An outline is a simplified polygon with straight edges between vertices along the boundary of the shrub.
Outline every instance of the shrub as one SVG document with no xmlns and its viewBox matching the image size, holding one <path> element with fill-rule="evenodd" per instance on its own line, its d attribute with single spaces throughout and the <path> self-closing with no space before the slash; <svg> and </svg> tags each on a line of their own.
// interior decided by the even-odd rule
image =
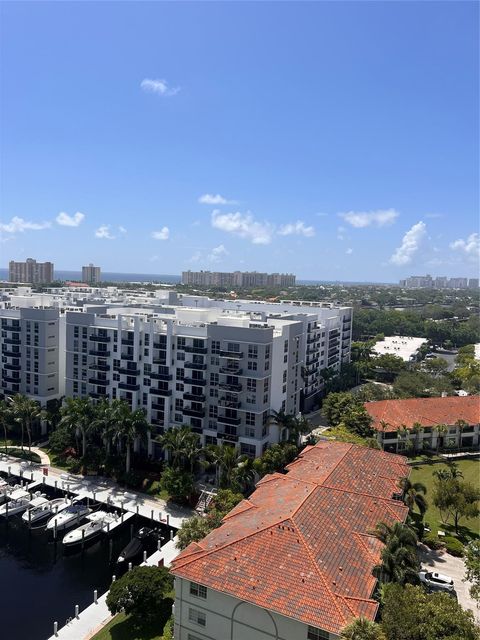
<svg viewBox="0 0 480 640">
<path fill-rule="evenodd" d="M 173 637 L 174 627 L 174 622 L 173 615 L 166 623 L 163 630 L 163 640 L 173 640 L 174 636 Z"/>
<path fill-rule="evenodd" d="M 37 463 L 41 462 L 40 456 L 34 452 L 30 452 L 26 449 L 22 450 L 21 448 L 12 447 L 14 448 L 7 448 L 8 455 L 26 460 Z"/>
<path fill-rule="evenodd" d="M 464 552 L 464 545 L 457 539 L 452 536 L 446 536 L 443 540 L 444 545 L 446 548 L 447 552 L 456 557 L 462 557 Z"/>
<path fill-rule="evenodd" d="M 422 542 L 431 549 L 433 550 L 437 550 L 443 547 L 443 543 L 438 539 L 437 535 L 432 532 L 426 532 L 422 538 Z"/>
</svg>

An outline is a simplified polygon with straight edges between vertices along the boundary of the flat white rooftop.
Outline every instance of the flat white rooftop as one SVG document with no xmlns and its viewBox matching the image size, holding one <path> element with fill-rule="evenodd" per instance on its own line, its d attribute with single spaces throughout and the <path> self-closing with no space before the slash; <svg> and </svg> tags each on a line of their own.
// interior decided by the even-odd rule
<svg viewBox="0 0 480 640">
<path fill-rule="evenodd" d="M 378 355 L 389 354 L 395 355 L 407 362 L 411 360 L 423 344 L 428 341 L 424 338 L 420 338 L 404 336 L 388 336 L 382 341 L 377 342 L 373 347 L 373 351 Z"/>
</svg>

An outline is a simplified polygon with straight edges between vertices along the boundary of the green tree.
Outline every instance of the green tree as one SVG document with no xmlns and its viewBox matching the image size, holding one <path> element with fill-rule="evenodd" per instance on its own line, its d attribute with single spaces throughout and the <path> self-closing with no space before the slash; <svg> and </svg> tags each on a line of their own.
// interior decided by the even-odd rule
<svg viewBox="0 0 480 640">
<path fill-rule="evenodd" d="M 214 445 L 208 449 L 208 455 L 216 466 L 217 472 L 217 483 L 220 488 L 228 488 L 234 485 L 236 475 L 241 464 L 246 460 L 247 456 L 240 454 L 235 447 L 225 444 L 219 445 Z"/>
<path fill-rule="evenodd" d="M 223 519 L 236 505 L 244 499 L 244 497 L 241 493 L 233 491 L 229 489 L 220 489 L 214 497 L 207 509 L 206 518 L 212 528 L 219 527 Z"/>
<path fill-rule="evenodd" d="M 404 587 L 396 584 L 388 584 L 383 591 L 382 626 L 388 640 L 478 640 L 480 636 L 479 628 L 475 624 L 472 612 L 465 610 L 448 594 L 440 592 L 429 594 L 421 587 L 408 584 Z"/>
<path fill-rule="evenodd" d="M 355 619 L 342 630 L 340 636 L 341 640 L 387 640 L 380 625 L 361 616 L 361 617 Z"/>
<path fill-rule="evenodd" d="M 178 469 L 185 466 L 185 456 L 190 456 L 193 449 L 198 452 L 198 437 L 187 424 L 182 426 L 169 429 L 159 439 L 160 443 L 169 456 L 170 465 Z"/>
<path fill-rule="evenodd" d="M 255 471 L 262 477 L 268 474 L 279 472 L 283 472 L 286 466 L 290 463 L 297 457 L 299 450 L 297 446 L 292 443 L 282 443 L 272 445 L 264 452 L 260 458 L 255 459 L 254 464 Z"/>
<path fill-rule="evenodd" d="M 412 513 L 415 507 L 417 507 L 422 519 L 428 507 L 428 504 L 425 497 L 427 490 L 426 486 L 420 482 L 412 483 L 407 477 L 400 480 L 400 486 L 403 490 L 404 502 Z"/>
<path fill-rule="evenodd" d="M 174 501 L 184 503 L 188 501 L 192 495 L 194 490 L 193 474 L 174 467 L 166 467 L 162 473 L 161 480 L 160 479 L 161 488 L 167 492 L 171 496 Z"/>
<path fill-rule="evenodd" d="M 2 426 L 4 434 L 4 440 L 5 452 L 7 452 L 8 432 L 10 427 L 11 415 L 11 408 L 5 400 L 0 400 L 0 422 Z"/>
<path fill-rule="evenodd" d="M 435 429 L 437 437 L 436 450 L 437 454 L 437 456 L 439 451 L 442 440 L 448 432 L 449 429 L 447 424 L 439 424 L 435 426 Z"/>
<path fill-rule="evenodd" d="M 23 451 L 24 443 L 24 433 L 27 432 L 29 452 L 31 450 L 32 434 L 33 425 L 41 421 L 45 416 L 45 414 L 38 402 L 20 394 L 14 396 L 9 398 L 10 402 L 10 408 L 14 421 L 21 425 L 21 445 Z"/>
<path fill-rule="evenodd" d="M 469 592 L 472 598 L 477 602 L 477 607 L 480 603 L 480 540 L 477 539 L 470 542 L 464 549 L 464 556 L 466 571 L 466 575 L 465 579 L 472 583 L 469 589 Z"/>
<path fill-rule="evenodd" d="M 97 426 L 95 420 L 95 410 L 90 398 L 67 398 L 64 405 L 61 410 L 62 417 L 59 425 L 67 427 L 77 438 L 80 434 L 82 438 L 82 456 L 85 456 L 87 452 L 87 438 L 96 430 Z"/>
<path fill-rule="evenodd" d="M 185 549 L 190 544 L 193 542 L 197 542 L 204 538 L 212 529 L 211 525 L 205 517 L 197 515 L 184 520 L 180 528 L 177 533 L 177 541 L 176 546 L 181 550 Z"/>
<path fill-rule="evenodd" d="M 130 473 L 131 463 L 131 449 L 134 442 L 138 439 L 145 439 L 150 428 L 146 418 L 144 409 L 140 408 L 132 412 L 128 407 L 128 411 L 123 422 L 119 426 L 119 432 L 118 437 L 122 439 L 125 446 L 126 454 L 126 473 Z"/>
<path fill-rule="evenodd" d="M 381 563 L 375 567 L 374 572 L 382 583 L 395 582 L 401 584 L 405 584 L 410 582 L 417 583 L 418 579 L 419 564 L 416 551 L 418 539 L 415 533 L 408 525 L 398 522 L 391 526 L 383 522 L 379 522 L 372 533 L 385 545 L 381 553 Z"/>
<path fill-rule="evenodd" d="M 459 525 L 461 519 L 469 519 L 477 517 L 480 513 L 479 507 L 480 493 L 480 489 L 468 482 L 463 482 L 458 478 L 454 478 L 450 477 L 441 480 L 437 479 L 434 486 L 433 501 L 435 505 L 439 510 L 443 521 L 446 522 L 452 517 L 456 533 L 458 533 Z"/>
<path fill-rule="evenodd" d="M 133 568 L 120 578 L 111 584 L 106 601 L 107 607 L 112 614 L 123 612 L 133 617 L 139 625 L 155 617 L 159 604 L 173 588 L 173 578 L 165 567 L 142 566 Z"/>
</svg>

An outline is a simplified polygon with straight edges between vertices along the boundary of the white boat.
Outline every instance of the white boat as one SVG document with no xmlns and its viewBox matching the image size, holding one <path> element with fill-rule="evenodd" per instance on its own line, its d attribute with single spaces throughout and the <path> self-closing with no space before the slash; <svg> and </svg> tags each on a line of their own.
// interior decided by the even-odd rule
<svg viewBox="0 0 480 640">
<path fill-rule="evenodd" d="M 7 501 L 12 493 L 17 490 L 22 488 L 21 484 L 9 485 L 6 481 L 2 480 L 0 482 L 0 505 Z"/>
<path fill-rule="evenodd" d="M 87 515 L 91 513 L 91 509 L 86 505 L 79 503 L 74 503 L 69 505 L 62 511 L 48 520 L 46 527 L 47 530 L 52 530 L 62 531 L 80 523 Z"/>
<path fill-rule="evenodd" d="M 58 498 L 52 500 L 44 499 L 43 501 L 36 504 L 31 504 L 29 509 L 22 515 L 22 520 L 23 520 L 31 525 L 32 524 L 40 522 L 51 516 L 52 514 L 56 514 L 62 511 L 68 507 L 71 503 L 65 498 Z"/>
<path fill-rule="evenodd" d="M 30 507 L 28 506 L 39 504 L 39 499 L 43 499 L 46 497 L 39 492 L 36 492 L 32 495 L 24 489 L 18 489 L 9 495 L 9 501 L 0 507 L 0 516 L 8 517 L 17 514 L 22 513 Z"/>
<path fill-rule="evenodd" d="M 105 512 L 100 510 L 87 516 L 88 522 L 75 529 L 66 535 L 63 539 L 63 544 L 67 546 L 72 546 L 76 544 L 89 541 L 101 534 L 103 532 L 107 533 L 110 524 L 115 523 L 119 518 L 118 514 Z"/>
</svg>

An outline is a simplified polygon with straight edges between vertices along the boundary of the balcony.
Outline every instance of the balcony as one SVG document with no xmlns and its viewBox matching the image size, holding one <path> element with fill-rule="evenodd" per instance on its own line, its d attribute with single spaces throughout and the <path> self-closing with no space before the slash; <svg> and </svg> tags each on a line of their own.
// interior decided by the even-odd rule
<svg viewBox="0 0 480 640">
<path fill-rule="evenodd" d="M 131 391 L 139 391 L 141 385 L 137 384 L 132 384 L 125 382 L 119 382 L 118 384 L 118 388 L 121 389 Z"/>
<path fill-rule="evenodd" d="M 21 370 L 21 365 L 19 364 L 11 364 L 5 363 L 7 364 L 3 364 L 3 368 L 6 370 L 19 371 Z"/>
<path fill-rule="evenodd" d="M 21 379 L 22 378 L 18 377 L 19 378 L 10 376 L 4 374 L 2 377 L 2 380 L 10 383 L 19 384 L 21 383 Z"/>
<path fill-rule="evenodd" d="M 238 417 L 234 417 L 224 416 L 218 415 L 217 420 L 218 423 L 222 423 L 225 424 L 238 426 L 241 422 L 241 417 L 237 416 Z"/>
<path fill-rule="evenodd" d="M 241 402 L 237 400 L 233 400 L 219 399 L 218 404 L 218 406 L 235 409 L 237 409 L 241 407 Z"/>
<path fill-rule="evenodd" d="M 200 386 L 206 386 L 207 382 L 204 378 L 200 379 L 194 378 L 186 377 L 182 381 L 186 384 Z"/>
<path fill-rule="evenodd" d="M 19 332 L 21 331 L 21 327 L 20 326 L 5 324 L 0 326 L 1 329 L 6 331 Z"/>
<path fill-rule="evenodd" d="M 137 376 L 141 374 L 141 373 L 140 369 L 134 368 L 132 369 L 124 367 L 119 367 L 114 370 L 118 372 L 119 373 L 124 375 L 128 375 Z"/>
<path fill-rule="evenodd" d="M 153 348 L 155 349 L 166 350 L 166 343 L 156 342 L 153 343 Z"/>
<path fill-rule="evenodd" d="M 316 336 L 310 337 L 307 338 L 307 344 L 312 344 L 319 341 L 321 336 L 317 335 Z"/>
<path fill-rule="evenodd" d="M 3 341 L 5 344 L 20 345 L 21 345 L 21 340 L 18 338 L 4 338 Z"/>
<path fill-rule="evenodd" d="M 102 357 L 109 357 L 110 355 L 110 351 L 97 350 L 93 349 L 91 350 L 89 350 L 89 355 L 93 356 Z"/>
<path fill-rule="evenodd" d="M 151 408 L 152 406 L 152 409 L 163 412 L 165 408 L 165 404 L 152 401 Z"/>
<path fill-rule="evenodd" d="M 224 367 L 220 367 L 219 371 L 223 374 L 232 375 L 242 375 L 243 373 L 243 369 L 239 368 Z"/>
<path fill-rule="evenodd" d="M 129 361 L 133 361 L 134 357 L 134 355 L 133 354 L 123 353 L 120 355 L 120 359 L 122 360 Z"/>
<path fill-rule="evenodd" d="M 110 371 L 110 365 L 108 364 L 100 364 L 96 363 L 98 364 L 92 364 L 87 367 L 93 371 Z"/>
<path fill-rule="evenodd" d="M 185 352 L 195 354 L 206 354 L 208 353 L 208 349 L 207 347 L 203 347 L 185 346 L 184 349 Z"/>
<path fill-rule="evenodd" d="M 153 358 L 152 360 L 153 364 L 161 365 L 166 366 L 167 362 L 166 363 L 166 358 Z"/>
<path fill-rule="evenodd" d="M 184 400 L 187 400 L 197 402 L 205 402 L 207 396 L 203 395 L 198 395 L 190 393 L 184 393 L 183 396 Z"/>
<path fill-rule="evenodd" d="M 21 352 L 19 351 L 15 351 L 5 350 L 1 352 L 2 355 L 10 357 L 17 357 L 17 358 L 21 357 Z"/>
<path fill-rule="evenodd" d="M 89 339 L 94 342 L 103 343 L 109 343 L 111 339 L 109 336 L 95 335 L 91 335 Z"/>
<path fill-rule="evenodd" d="M 241 352 L 235 352 L 223 350 L 220 350 L 220 354 L 219 352 L 220 357 L 224 358 L 241 359 L 242 359 L 244 354 Z"/>
<path fill-rule="evenodd" d="M 153 425 L 160 426 L 164 426 L 164 420 L 162 419 L 154 418 L 150 420 L 150 423 Z"/>
<path fill-rule="evenodd" d="M 200 370 L 205 371 L 207 368 L 207 364 L 203 363 L 184 362 L 184 368 L 189 369 Z"/>
<path fill-rule="evenodd" d="M 124 345 L 129 346 L 133 346 L 134 344 L 134 339 L 132 338 L 122 338 L 121 340 L 121 344 Z"/>
<path fill-rule="evenodd" d="M 151 372 L 151 373 L 145 375 L 148 375 L 153 379 L 165 381 L 170 381 L 173 379 L 173 375 L 171 374 L 155 373 Z"/>
<path fill-rule="evenodd" d="M 240 384 L 234 384 L 220 383 L 219 388 L 226 391 L 233 392 L 237 393 L 242 391 L 242 385 Z"/>
<path fill-rule="evenodd" d="M 108 397 L 108 394 L 106 390 L 105 390 L 101 392 L 90 392 L 89 395 L 90 397 L 100 399 L 98 398 L 103 398 Z"/>
<path fill-rule="evenodd" d="M 172 395 L 172 390 L 170 389 L 162 389 L 151 387 L 150 389 L 150 393 L 154 395 L 158 395 L 166 397 L 168 397 Z"/>
<path fill-rule="evenodd" d="M 222 433 L 217 433 L 218 437 L 228 442 L 238 442 L 239 436 L 237 435 Z"/>
<path fill-rule="evenodd" d="M 110 384 L 109 381 L 110 380 L 99 378 L 92 377 L 88 379 L 88 381 L 89 383 L 94 385 L 107 386 Z"/>
<path fill-rule="evenodd" d="M 184 407 L 182 410 L 183 414 L 187 416 L 195 417 L 200 418 L 204 418 L 205 416 L 205 411 L 203 410 L 199 410 L 193 409 L 189 407 Z"/>
</svg>

